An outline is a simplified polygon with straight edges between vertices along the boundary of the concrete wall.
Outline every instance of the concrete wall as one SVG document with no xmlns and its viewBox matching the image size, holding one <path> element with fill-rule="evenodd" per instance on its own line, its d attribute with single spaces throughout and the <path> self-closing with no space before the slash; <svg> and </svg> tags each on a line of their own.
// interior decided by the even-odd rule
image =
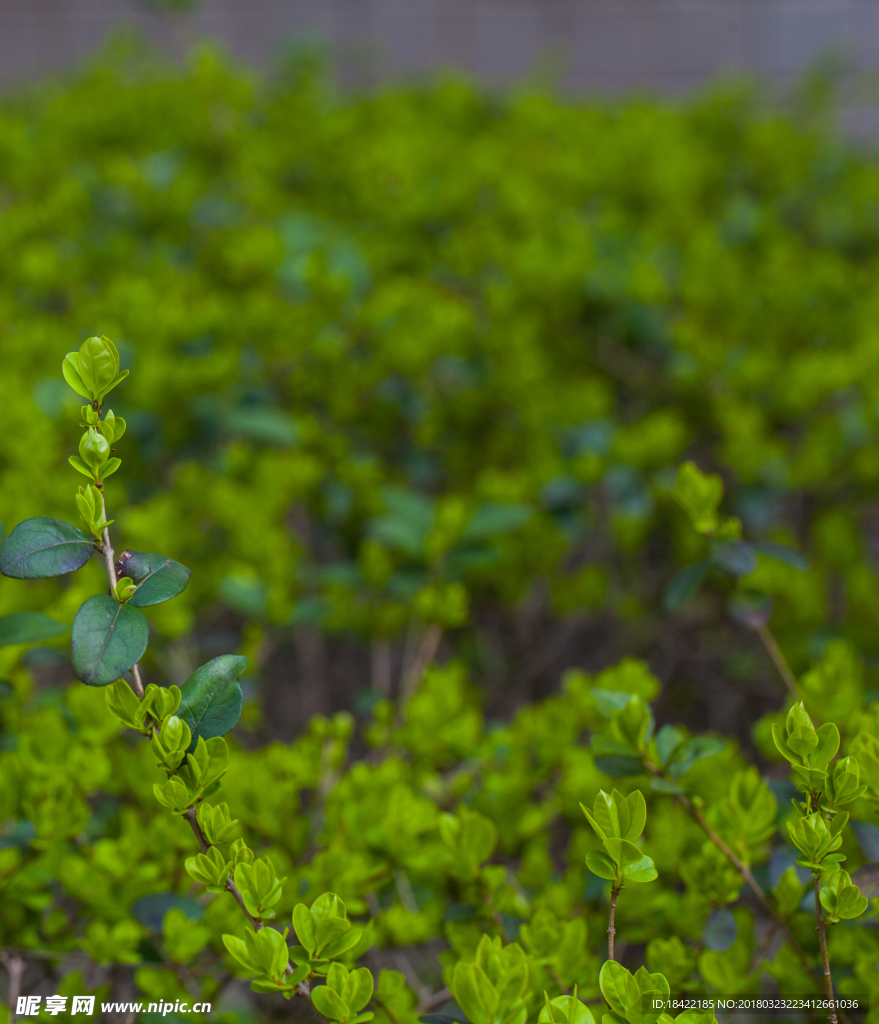
<svg viewBox="0 0 879 1024">
<path fill-rule="evenodd" d="M 159 16 L 137 0 L 0 0 L 0 84 L 15 83 L 70 65 L 93 51 L 115 27 L 131 23 L 178 52 L 199 37 L 212 36 L 245 61 L 264 67 L 295 37 L 321 38 L 337 52 L 344 77 L 365 82 L 418 75 L 454 65 L 492 83 L 507 83 L 535 73 L 554 74 L 564 90 L 612 92 L 637 88 L 680 94 L 728 70 L 759 74 L 783 85 L 829 47 L 844 48 L 861 67 L 879 70 L 879 0 L 203 0 L 190 16 Z"/>
</svg>

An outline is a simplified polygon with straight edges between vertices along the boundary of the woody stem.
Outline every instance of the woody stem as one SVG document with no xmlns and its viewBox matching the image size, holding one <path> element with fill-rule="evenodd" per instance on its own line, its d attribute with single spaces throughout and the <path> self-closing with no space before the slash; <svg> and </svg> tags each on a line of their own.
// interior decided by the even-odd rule
<svg viewBox="0 0 879 1024">
<path fill-rule="evenodd" d="M 782 650 L 768 626 L 764 623 L 757 627 L 756 631 L 764 645 L 772 661 L 794 701 L 799 700 L 798 685 L 796 678 L 788 663 Z"/>
<path fill-rule="evenodd" d="M 102 533 L 102 552 L 104 556 L 111 591 L 115 593 L 115 589 L 118 582 L 115 569 L 115 554 L 110 541 L 109 528 L 105 527 Z M 132 687 L 139 698 L 143 699 L 145 693 L 139 670 L 139 666 L 136 662 L 131 668 L 132 680 Z M 101 485 L 100 490 L 102 505 L 102 518 L 106 523 L 106 506 L 103 485 Z"/>
<path fill-rule="evenodd" d="M 615 918 L 616 902 L 621 886 L 613 885 L 611 891 L 609 914 L 609 925 L 607 930 L 608 938 L 608 959 L 612 961 L 615 959 L 614 948 L 616 931 L 615 926 Z"/>
<path fill-rule="evenodd" d="M 815 971 L 809 963 L 802 948 L 793 936 L 787 923 L 780 915 L 773 910 L 765 893 L 746 864 L 738 857 L 711 827 L 701 813 L 685 795 L 679 794 L 676 798 L 700 826 L 714 845 L 727 857 L 748 885 L 767 914 L 784 930 L 787 941 L 805 970 L 815 979 Z"/>
<path fill-rule="evenodd" d="M 826 993 L 830 1006 L 828 1017 L 831 1024 L 837 1024 L 837 1014 L 834 1002 L 834 993 L 827 947 L 826 932 L 826 924 L 820 900 L 820 874 L 814 873 L 814 888 L 817 923 L 816 927 L 818 932 Z"/>
</svg>

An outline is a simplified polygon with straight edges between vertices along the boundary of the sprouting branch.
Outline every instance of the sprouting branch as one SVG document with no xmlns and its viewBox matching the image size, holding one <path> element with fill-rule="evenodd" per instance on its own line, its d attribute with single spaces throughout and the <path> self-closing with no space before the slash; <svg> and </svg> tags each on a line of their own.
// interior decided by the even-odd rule
<svg viewBox="0 0 879 1024">
<path fill-rule="evenodd" d="M 817 922 L 816 927 L 818 931 L 826 995 L 830 1003 L 828 1018 L 831 1024 L 837 1024 L 837 1014 L 834 1003 L 835 999 L 828 954 L 826 932 L 826 924 L 820 899 L 820 874 L 813 872 L 816 914 Z"/>
<path fill-rule="evenodd" d="M 211 846 L 198 822 L 196 807 L 190 807 L 183 816 L 189 824 L 198 843 L 201 853 L 207 853 Z M 231 893 L 250 922 L 255 931 L 262 929 L 263 923 L 260 919 L 254 918 L 247 909 L 242 894 L 238 889 L 231 874 L 226 883 L 226 889 Z"/>
<path fill-rule="evenodd" d="M 762 623 L 755 629 L 764 645 L 771 659 L 794 701 L 799 701 L 799 690 L 797 680 L 787 661 L 781 648 L 774 636 L 766 624 Z"/>
</svg>

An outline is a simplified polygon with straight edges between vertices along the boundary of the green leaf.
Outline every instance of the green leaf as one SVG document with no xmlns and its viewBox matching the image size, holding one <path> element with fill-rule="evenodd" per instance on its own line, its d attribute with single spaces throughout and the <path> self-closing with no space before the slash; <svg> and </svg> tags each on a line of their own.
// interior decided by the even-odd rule
<svg viewBox="0 0 879 1024">
<path fill-rule="evenodd" d="M 674 726 L 667 724 L 660 729 L 655 738 L 655 741 L 660 760 L 663 765 L 667 765 L 673 754 L 681 744 L 687 738 L 685 733 L 680 729 Z"/>
<path fill-rule="evenodd" d="M 26 611 L 0 617 L 0 646 L 6 646 L 25 643 L 32 644 L 60 636 L 69 631 L 69 627 L 50 618 L 42 613 Z"/>
<path fill-rule="evenodd" d="M 586 855 L 586 865 L 589 870 L 598 877 L 613 881 L 617 878 L 618 869 L 608 854 L 602 851 L 595 850 Z"/>
<path fill-rule="evenodd" d="M 102 398 L 119 384 L 123 380 L 129 375 L 130 370 L 123 370 L 117 374 L 110 384 L 102 391 Z"/>
<path fill-rule="evenodd" d="M 79 569 L 87 562 L 95 548 L 92 540 L 77 528 L 61 520 L 45 517 L 35 517 L 19 523 L 10 534 L 0 550 L 0 572 L 9 577 L 20 579 L 47 578 L 62 575 Z"/>
<path fill-rule="evenodd" d="M 199 737 L 206 739 L 224 735 L 231 730 L 241 717 L 242 697 L 238 679 L 249 663 L 247 657 L 232 655 L 222 655 L 199 667 L 181 688 L 182 700 L 177 713 L 191 728 L 194 745 Z"/>
<path fill-rule="evenodd" d="M 680 778 L 699 760 L 720 753 L 726 748 L 726 744 L 718 738 L 709 736 L 696 736 L 687 740 L 676 748 L 668 764 L 668 773 L 676 780 Z"/>
<path fill-rule="evenodd" d="M 127 605 L 122 605 L 109 595 L 96 595 L 86 601 L 77 612 L 72 629 L 73 667 L 78 677 L 88 685 L 103 686 L 113 682 L 134 665 L 144 653 L 148 642 L 148 624 L 142 612 Z"/>
<path fill-rule="evenodd" d="M 555 998 L 550 1001 L 545 993 L 545 1006 L 541 1008 L 538 1018 L 538 1024 L 594 1024 L 594 1018 L 590 1009 L 574 996 L 562 995 Z"/>
<path fill-rule="evenodd" d="M 315 1007 L 323 1016 L 335 1021 L 345 1021 L 351 1014 L 351 1010 L 338 994 L 327 985 L 323 985 L 312 988 L 311 997 Z"/>
<path fill-rule="evenodd" d="M 372 520 L 369 525 L 370 534 L 392 547 L 402 551 L 415 558 L 422 554 L 428 535 L 434 525 L 435 515 L 432 501 L 419 493 L 389 486 L 381 491 L 386 510 L 384 514 Z"/>
<path fill-rule="evenodd" d="M 495 990 L 490 980 L 480 966 L 474 963 L 468 964 L 460 962 L 455 965 L 451 988 L 456 1000 L 471 1024 L 487 1024 L 491 1021 L 497 1001 Z"/>
<path fill-rule="evenodd" d="M 173 598 L 179 595 L 187 586 L 191 575 L 191 571 L 180 563 L 157 553 L 148 553 L 126 550 L 121 553 L 115 565 L 117 576 L 130 578 L 138 585 L 137 589 L 128 601 L 132 606 L 143 607 L 153 605 Z"/>
<path fill-rule="evenodd" d="M 710 563 L 706 560 L 691 565 L 677 572 L 671 579 L 666 587 L 663 597 L 663 605 L 666 611 L 675 611 L 688 601 L 702 583 L 710 567 Z"/>
<path fill-rule="evenodd" d="M 345 985 L 343 995 L 346 1002 L 353 1011 L 358 1012 L 368 1004 L 374 992 L 374 981 L 371 972 L 366 968 L 356 968 L 349 972 Z"/>
<path fill-rule="evenodd" d="M 618 803 L 616 799 L 617 791 L 612 794 L 608 794 L 603 790 L 599 790 L 594 803 L 592 815 L 594 822 L 590 819 L 591 823 L 603 840 L 610 838 L 621 838 L 621 826 Z M 628 808 L 625 811 L 626 819 L 628 825 Z"/>
<path fill-rule="evenodd" d="M 110 385 L 119 371 L 119 357 L 115 346 L 109 338 L 95 336 L 85 340 L 79 349 L 78 358 L 78 369 L 81 378 L 90 389 L 95 397 L 99 397 Z"/>
<path fill-rule="evenodd" d="M 95 475 L 83 461 L 82 459 L 77 456 L 70 456 L 68 461 L 71 466 L 79 472 L 91 480 L 95 480 Z"/>
<path fill-rule="evenodd" d="M 616 961 L 608 960 L 602 966 L 599 977 L 599 984 L 601 992 L 612 1011 L 625 1018 L 629 1006 L 634 980 L 628 970 Z"/>
<path fill-rule="evenodd" d="M 655 865 L 651 858 L 643 854 L 641 850 L 633 843 L 623 839 L 608 839 L 605 844 L 608 851 L 622 866 L 622 874 L 626 880 L 639 883 L 644 883 L 654 880 L 657 876 Z"/>
<path fill-rule="evenodd" d="M 809 754 L 809 765 L 816 767 L 825 767 L 835 757 L 840 745 L 840 734 L 836 725 L 830 721 L 819 727 L 816 734 L 818 739 L 818 743 L 815 749 Z"/>
<path fill-rule="evenodd" d="M 640 836 L 644 829 L 646 822 L 646 801 L 640 789 L 636 789 L 625 798 L 629 811 L 630 816 L 628 826 L 623 832 L 622 837 L 633 842 Z"/>
<path fill-rule="evenodd" d="M 79 365 L 78 352 L 67 353 L 62 364 L 62 372 L 65 379 L 69 386 L 78 394 L 87 399 L 91 399 L 92 396 L 79 371 Z"/>
<path fill-rule="evenodd" d="M 295 905 L 292 916 L 293 926 L 298 940 L 310 957 L 314 954 L 316 948 L 315 925 L 314 918 L 309 908 L 304 904 Z"/>
</svg>

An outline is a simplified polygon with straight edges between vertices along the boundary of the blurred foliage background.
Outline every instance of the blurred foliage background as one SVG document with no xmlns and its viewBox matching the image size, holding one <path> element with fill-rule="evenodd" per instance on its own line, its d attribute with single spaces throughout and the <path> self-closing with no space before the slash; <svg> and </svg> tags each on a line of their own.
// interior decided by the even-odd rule
<svg viewBox="0 0 879 1024">
<path fill-rule="evenodd" d="M 779 114 L 747 89 L 715 90 L 678 107 L 644 99 L 608 104 L 564 102 L 532 91 L 492 97 L 456 80 L 340 98 L 307 60 L 292 64 L 268 82 L 254 81 L 210 51 L 199 51 L 184 70 L 159 69 L 129 52 L 0 104 L 0 352 L 0 516 L 8 526 L 37 513 L 76 521 L 66 457 L 74 451 L 79 402 L 58 375 L 62 356 L 92 333 L 112 336 L 133 373 L 113 407 L 128 419 L 124 479 L 107 483 L 121 533 L 133 548 L 162 551 L 193 568 L 192 584 L 179 601 L 151 609 L 150 680 L 181 683 L 204 658 L 235 649 L 252 658 L 240 739 L 247 744 L 299 735 L 311 714 L 349 708 L 365 716 L 381 697 L 404 695 L 431 656 L 464 660 L 494 719 L 555 690 L 564 669 L 600 670 L 625 655 L 644 657 L 664 683 L 657 714 L 748 740 L 751 723 L 781 700 L 782 687 L 757 637 L 730 619 L 720 578 L 677 612 L 664 611 L 661 596 L 673 574 L 698 556 L 697 539 L 668 493 L 683 458 L 720 473 L 748 538 L 792 543 L 809 558 L 807 571 L 761 557 L 745 584 L 774 597 L 773 629 L 797 672 L 841 636 L 865 656 L 867 689 L 875 688 L 879 607 L 879 163 L 813 119 Z M 101 587 L 97 563 L 68 581 L 0 582 L 0 613 L 38 607 L 69 623 L 83 598 Z M 71 680 L 63 643 L 28 651 L 25 662 L 45 688 Z M 0 671 L 22 652 L 0 650 Z"/>
</svg>

